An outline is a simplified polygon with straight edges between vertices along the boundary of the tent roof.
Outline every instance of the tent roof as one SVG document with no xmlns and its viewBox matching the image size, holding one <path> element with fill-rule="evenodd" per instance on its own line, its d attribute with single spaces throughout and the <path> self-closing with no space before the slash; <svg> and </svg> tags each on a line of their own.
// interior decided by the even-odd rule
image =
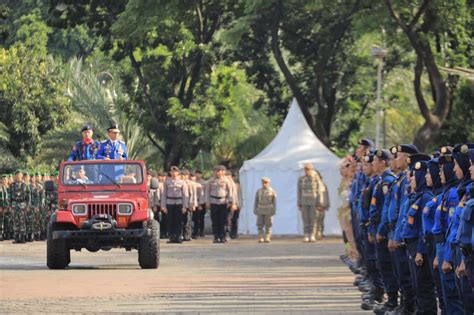
<svg viewBox="0 0 474 315">
<path fill-rule="evenodd" d="M 277 135 L 267 147 L 252 159 L 245 161 L 240 171 L 253 170 L 275 169 L 284 170 L 298 170 L 302 168 L 305 163 L 309 162 L 320 165 L 329 164 L 333 164 L 340 159 L 330 151 L 316 136 L 311 129 L 306 121 L 296 100 L 297 99 L 293 99 L 287 116 Z"/>
</svg>

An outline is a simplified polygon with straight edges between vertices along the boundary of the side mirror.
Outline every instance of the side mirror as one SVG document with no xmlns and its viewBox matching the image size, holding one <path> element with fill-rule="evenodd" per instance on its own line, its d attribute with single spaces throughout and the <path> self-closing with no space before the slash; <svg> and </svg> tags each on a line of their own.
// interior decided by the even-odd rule
<svg viewBox="0 0 474 315">
<path fill-rule="evenodd" d="M 55 190 L 55 186 L 54 181 L 50 180 L 46 181 L 45 180 L 44 187 L 45 191 L 51 192 Z"/>
<path fill-rule="evenodd" d="M 159 188 L 159 183 L 158 179 L 154 178 L 151 178 L 150 185 L 150 189 L 153 189 L 154 190 Z"/>
</svg>

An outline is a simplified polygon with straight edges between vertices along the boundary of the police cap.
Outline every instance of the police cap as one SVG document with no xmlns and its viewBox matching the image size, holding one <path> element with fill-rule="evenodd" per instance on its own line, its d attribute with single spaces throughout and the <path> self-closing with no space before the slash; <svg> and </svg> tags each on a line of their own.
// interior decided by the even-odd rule
<svg viewBox="0 0 474 315">
<path fill-rule="evenodd" d="M 170 169 L 171 173 L 173 171 L 175 171 L 179 172 L 179 168 L 176 166 L 171 166 Z"/>
<path fill-rule="evenodd" d="M 386 160 L 384 161 L 390 160 L 394 157 L 393 156 L 389 150 L 383 149 L 379 149 L 375 151 L 375 157 L 376 155 L 379 160 Z"/>
<path fill-rule="evenodd" d="M 360 139 L 358 142 L 359 145 L 362 145 L 366 147 L 374 147 L 374 142 L 370 139 L 366 139 L 367 138 L 363 139 Z"/>
<path fill-rule="evenodd" d="M 108 132 L 120 132 L 118 123 L 113 122 L 107 129 Z"/>
<path fill-rule="evenodd" d="M 81 130 L 81 132 L 83 132 L 89 130 L 93 130 L 93 129 L 92 125 L 88 124 L 87 124 L 83 126 Z"/>
<path fill-rule="evenodd" d="M 397 153 L 401 153 L 414 154 L 419 153 L 419 151 L 417 147 L 413 144 L 401 144 L 397 146 Z"/>
<path fill-rule="evenodd" d="M 466 144 L 457 144 L 453 149 L 453 151 L 452 155 L 454 159 L 458 164 L 463 171 L 464 175 L 467 175 L 469 167 L 470 162 L 469 161 L 469 155 L 468 153 L 469 149 L 474 149 L 474 143 L 470 143 Z"/>
<path fill-rule="evenodd" d="M 410 170 L 414 170 L 425 169 L 427 168 L 427 161 L 431 161 L 431 157 L 428 155 L 423 153 L 418 153 L 416 154 L 412 154 L 407 160 Z M 423 162 L 425 163 L 420 163 Z"/>
<path fill-rule="evenodd" d="M 217 165 L 215 166 L 214 167 L 214 171 L 224 171 L 226 170 L 225 166 L 221 165 Z"/>
</svg>

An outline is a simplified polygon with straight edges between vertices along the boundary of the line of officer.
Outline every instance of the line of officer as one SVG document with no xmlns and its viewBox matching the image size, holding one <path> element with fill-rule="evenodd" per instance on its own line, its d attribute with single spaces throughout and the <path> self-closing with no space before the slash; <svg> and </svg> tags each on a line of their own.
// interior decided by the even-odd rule
<svg viewBox="0 0 474 315">
<path fill-rule="evenodd" d="M 474 176 L 474 144 L 458 144 L 454 148 L 442 147 L 439 152 L 431 156 L 420 153 L 414 145 L 408 144 L 392 147 L 390 151 L 395 158 L 391 166 L 393 173 L 385 166 L 379 169 L 380 159 L 390 160 L 389 152 L 382 150 L 371 150 L 372 144 L 370 140 L 363 138 L 356 153 L 356 159 L 360 161 L 361 151 L 366 150 L 363 164 L 359 162 L 360 171 L 354 177 L 350 191 L 351 211 L 355 237 L 359 243 L 357 247 L 361 258 L 355 271 L 360 274 L 355 282 L 364 291 L 362 309 L 372 309 L 379 314 L 436 314 L 439 309 L 444 314 L 472 314 L 474 298 L 472 291 L 473 278 L 473 268 L 472 247 L 474 243 L 474 218 L 471 214 L 474 207 L 472 183 Z M 376 304 L 381 283 L 388 298 L 384 304 Z M 373 263 L 372 243 L 375 244 L 376 264 Z M 398 296 L 398 290 L 400 294 L 400 304 L 396 307 Z M 389 270 L 397 277 L 390 277 Z M 374 178 L 374 173 L 378 173 L 378 180 Z M 368 196 L 372 197 L 369 207 Z"/>
</svg>

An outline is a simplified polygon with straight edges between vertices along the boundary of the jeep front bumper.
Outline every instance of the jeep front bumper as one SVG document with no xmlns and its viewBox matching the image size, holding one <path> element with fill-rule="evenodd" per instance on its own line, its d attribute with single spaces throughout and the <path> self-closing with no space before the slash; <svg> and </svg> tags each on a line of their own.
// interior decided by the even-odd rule
<svg viewBox="0 0 474 315">
<path fill-rule="evenodd" d="M 118 240 L 123 239 L 138 239 L 143 237 L 146 235 L 150 236 L 152 232 L 151 229 L 116 229 L 100 230 L 91 229 L 87 230 L 61 230 L 52 232 L 52 239 L 90 239 L 107 240 L 114 239 Z"/>
</svg>

